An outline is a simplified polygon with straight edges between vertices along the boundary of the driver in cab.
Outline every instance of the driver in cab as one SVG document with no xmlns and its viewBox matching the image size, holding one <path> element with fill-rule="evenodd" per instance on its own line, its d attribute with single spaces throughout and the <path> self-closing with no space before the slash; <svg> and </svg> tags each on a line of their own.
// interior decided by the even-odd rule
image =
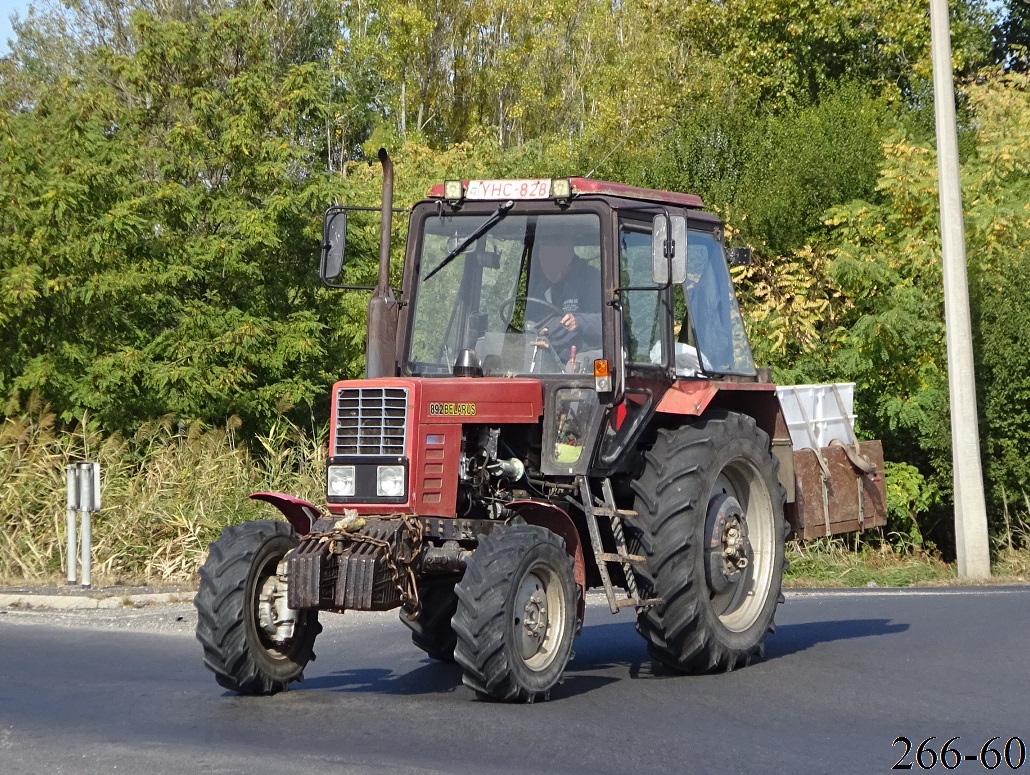
<svg viewBox="0 0 1030 775">
<path fill-rule="evenodd" d="M 567 233 L 550 236 L 539 235 L 536 245 L 534 270 L 530 278 L 530 302 L 527 307 L 527 319 L 536 321 L 534 328 L 541 336 L 540 345 L 550 347 L 563 363 L 571 360 L 574 346 L 579 353 L 601 349 L 601 284 L 599 271 L 577 255 L 574 250 L 575 236 Z"/>
</svg>

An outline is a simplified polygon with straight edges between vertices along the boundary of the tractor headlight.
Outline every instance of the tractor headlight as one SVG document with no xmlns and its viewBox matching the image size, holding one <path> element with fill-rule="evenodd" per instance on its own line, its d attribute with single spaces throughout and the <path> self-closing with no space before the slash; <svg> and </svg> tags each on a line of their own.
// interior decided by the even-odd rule
<svg viewBox="0 0 1030 775">
<path fill-rule="evenodd" d="M 383 497 L 402 497 L 405 493 L 405 470 L 404 466 L 398 465 L 382 465 L 377 467 L 377 495 Z"/>
<path fill-rule="evenodd" d="M 327 487 L 329 496 L 345 497 L 354 496 L 356 479 L 354 466 L 329 466 L 327 474 Z"/>
</svg>

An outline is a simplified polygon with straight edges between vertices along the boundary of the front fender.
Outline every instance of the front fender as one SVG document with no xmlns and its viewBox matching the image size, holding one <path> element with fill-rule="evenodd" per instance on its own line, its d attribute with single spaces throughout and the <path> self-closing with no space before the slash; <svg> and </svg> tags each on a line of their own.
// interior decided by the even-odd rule
<svg viewBox="0 0 1030 775">
<path fill-rule="evenodd" d="M 571 517 L 562 509 L 553 505 L 537 501 L 514 501 L 508 504 L 508 508 L 528 523 L 547 528 L 558 535 L 564 540 L 567 553 L 574 559 L 574 578 L 581 591 L 578 607 L 578 619 L 580 628 L 584 619 L 586 586 L 586 567 L 581 538 Z"/>
<path fill-rule="evenodd" d="M 293 527 L 297 534 L 304 535 L 310 533 L 314 522 L 321 517 L 321 509 L 303 499 L 291 495 L 275 492 L 257 492 L 250 494 L 249 498 L 267 502 L 276 507 Z"/>
</svg>

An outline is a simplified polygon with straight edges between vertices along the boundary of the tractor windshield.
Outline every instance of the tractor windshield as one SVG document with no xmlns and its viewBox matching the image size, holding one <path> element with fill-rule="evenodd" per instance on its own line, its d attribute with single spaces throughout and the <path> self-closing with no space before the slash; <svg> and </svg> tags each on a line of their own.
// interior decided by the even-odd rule
<svg viewBox="0 0 1030 775">
<path fill-rule="evenodd" d="M 460 351 L 473 350 L 485 375 L 504 375 L 590 371 L 601 350 L 600 221 L 595 214 L 510 215 L 498 221 L 428 279 L 424 278 L 491 216 L 460 214 L 433 215 L 424 221 L 417 290 L 413 302 L 408 368 L 415 375 L 451 374 Z"/>
</svg>

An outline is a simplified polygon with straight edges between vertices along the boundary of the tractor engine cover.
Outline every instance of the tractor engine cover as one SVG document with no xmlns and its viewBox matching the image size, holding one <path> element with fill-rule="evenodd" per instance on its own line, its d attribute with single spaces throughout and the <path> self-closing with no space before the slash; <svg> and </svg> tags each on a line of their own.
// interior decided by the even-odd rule
<svg viewBox="0 0 1030 775">
<path fill-rule="evenodd" d="M 306 536 L 300 545 L 287 555 L 288 580 L 287 606 L 296 610 L 308 608 L 366 610 L 387 610 L 398 607 L 404 600 L 402 589 L 404 571 L 399 570 L 404 557 L 411 557 L 411 542 L 403 521 L 398 519 L 369 520 L 358 533 L 337 530 Z"/>
</svg>

